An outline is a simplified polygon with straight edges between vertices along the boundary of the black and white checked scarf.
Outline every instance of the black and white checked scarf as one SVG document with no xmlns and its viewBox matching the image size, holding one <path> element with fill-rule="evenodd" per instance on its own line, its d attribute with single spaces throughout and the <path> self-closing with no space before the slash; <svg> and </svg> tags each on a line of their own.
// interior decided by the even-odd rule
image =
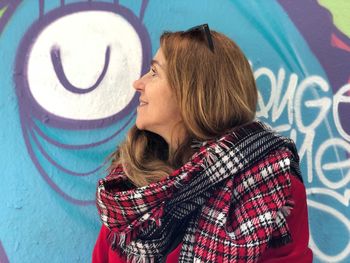
<svg viewBox="0 0 350 263">
<path fill-rule="evenodd" d="M 256 121 L 236 129 L 216 140 L 202 142 L 197 146 L 198 150 L 187 163 L 163 180 L 140 188 L 131 188 L 121 167 L 114 169 L 106 178 L 99 181 L 97 191 L 97 207 L 102 221 L 110 230 L 109 241 L 112 247 L 129 262 L 163 262 L 176 245 L 182 242 L 179 262 L 256 262 L 264 250 L 269 246 L 282 245 L 292 241 L 285 218 L 290 207 L 290 183 L 289 176 L 293 174 L 301 178 L 298 164 L 299 160 L 294 143 L 289 139 L 279 135 L 260 122 Z"/>
</svg>

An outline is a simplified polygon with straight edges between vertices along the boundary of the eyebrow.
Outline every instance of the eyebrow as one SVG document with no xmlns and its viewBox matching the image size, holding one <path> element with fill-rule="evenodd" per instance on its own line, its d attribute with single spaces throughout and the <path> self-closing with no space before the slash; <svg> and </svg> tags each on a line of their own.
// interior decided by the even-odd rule
<svg viewBox="0 0 350 263">
<path fill-rule="evenodd" d="M 152 59 L 151 64 L 152 65 L 156 65 L 154 64 L 158 65 L 161 69 L 164 69 L 162 65 L 161 65 L 159 61 Z"/>
</svg>

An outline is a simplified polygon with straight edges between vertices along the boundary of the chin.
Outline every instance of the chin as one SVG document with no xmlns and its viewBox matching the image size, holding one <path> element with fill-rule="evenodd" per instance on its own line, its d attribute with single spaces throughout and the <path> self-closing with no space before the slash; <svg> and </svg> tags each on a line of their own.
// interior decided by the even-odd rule
<svg viewBox="0 0 350 263">
<path fill-rule="evenodd" d="M 145 130 L 146 129 L 145 125 L 141 122 L 137 120 L 136 121 L 135 126 L 140 130 Z"/>
<path fill-rule="evenodd" d="M 143 130 L 143 129 L 142 125 L 141 125 L 137 123 L 135 125 L 139 130 Z"/>
</svg>

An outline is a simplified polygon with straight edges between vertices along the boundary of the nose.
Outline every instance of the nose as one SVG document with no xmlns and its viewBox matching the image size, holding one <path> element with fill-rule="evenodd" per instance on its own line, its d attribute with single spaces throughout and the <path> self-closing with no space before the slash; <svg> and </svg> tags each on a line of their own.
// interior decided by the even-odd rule
<svg viewBox="0 0 350 263">
<path fill-rule="evenodd" d="M 134 81 L 133 84 L 133 88 L 137 91 L 142 92 L 140 91 L 144 90 L 145 84 L 143 80 L 143 77 L 139 78 L 139 79 Z"/>
</svg>

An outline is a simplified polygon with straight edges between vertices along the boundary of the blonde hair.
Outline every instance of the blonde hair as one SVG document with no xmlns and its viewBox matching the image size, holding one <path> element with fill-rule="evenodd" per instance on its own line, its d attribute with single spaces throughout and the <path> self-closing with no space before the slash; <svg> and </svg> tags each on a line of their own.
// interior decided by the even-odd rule
<svg viewBox="0 0 350 263">
<path fill-rule="evenodd" d="M 257 89 L 251 68 L 246 58 L 238 46 L 231 39 L 218 32 L 210 31 L 214 46 L 213 52 L 209 49 L 204 35 L 180 32 L 165 32 L 160 39 L 160 46 L 166 61 L 166 73 L 168 82 L 178 103 L 187 136 L 183 143 L 173 152 L 162 137 L 149 131 L 139 130 L 134 125 L 129 132 L 126 139 L 119 147 L 113 155 L 111 169 L 118 165 L 122 165 L 129 179 L 137 186 L 142 186 L 160 180 L 185 163 L 193 153 L 190 142 L 194 139 L 201 141 L 210 140 L 222 135 L 235 128 L 252 121 L 255 117 L 257 98 Z"/>
</svg>

